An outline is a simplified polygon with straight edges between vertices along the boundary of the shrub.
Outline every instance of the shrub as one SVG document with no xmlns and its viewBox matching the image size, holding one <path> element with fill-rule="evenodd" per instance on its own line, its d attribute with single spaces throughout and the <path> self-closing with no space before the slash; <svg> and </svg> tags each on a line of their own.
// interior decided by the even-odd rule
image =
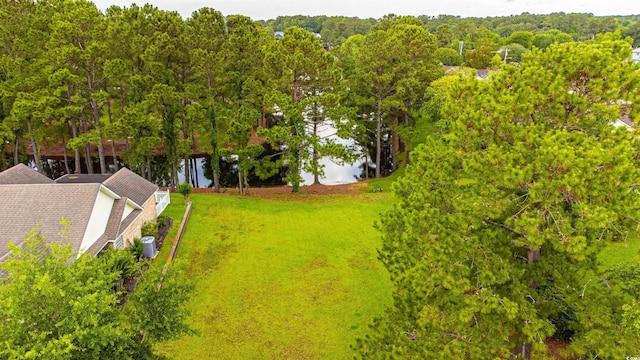
<svg viewBox="0 0 640 360">
<path fill-rule="evenodd" d="M 135 238 L 131 247 L 129 247 L 129 250 L 136 260 L 139 261 L 142 257 L 144 253 L 144 245 L 141 240 L 140 238 Z"/>
<path fill-rule="evenodd" d="M 192 191 L 192 187 L 189 183 L 183 182 L 178 185 L 178 192 L 184 196 L 185 202 L 186 204 L 189 200 L 189 195 L 190 195 Z"/>
<path fill-rule="evenodd" d="M 161 216 L 157 218 L 156 223 L 157 221 L 157 226 L 158 228 L 165 227 L 168 225 L 168 221 L 166 216 Z"/>
<path fill-rule="evenodd" d="M 125 279 L 134 275 L 140 270 L 136 262 L 135 255 L 128 251 L 112 249 L 105 249 L 101 254 L 99 258 L 103 263 L 106 269 L 109 269 L 111 273 L 115 273 L 119 274 L 118 278 L 112 286 L 116 292 L 120 292 L 122 288 Z"/>
<path fill-rule="evenodd" d="M 144 223 L 141 228 L 141 234 L 143 237 L 146 236 L 152 236 L 155 238 L 159 237 L 158 236 L 158 232 L 159 224 L 157 221 L 150 221 Z"/>
</svg>

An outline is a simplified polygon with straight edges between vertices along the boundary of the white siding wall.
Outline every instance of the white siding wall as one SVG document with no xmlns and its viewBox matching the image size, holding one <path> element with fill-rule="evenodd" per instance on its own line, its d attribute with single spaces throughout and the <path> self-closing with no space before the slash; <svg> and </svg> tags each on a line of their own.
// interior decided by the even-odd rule
<svg viewBox="0 0 640 360">
<path fill-rule="evenodd" d="M 109 194 L 101 188 L 95 201 L 94 205 L 80 248 L 80 254 L 90 247 L 105 231 L 114 202 L 113 196 Z"/>
<path fill-rule="evenodd" d="M 135 209 L 128 201 L 125 205 L 125 206 L 121 220 L 122 221 Z"/>
</svg>

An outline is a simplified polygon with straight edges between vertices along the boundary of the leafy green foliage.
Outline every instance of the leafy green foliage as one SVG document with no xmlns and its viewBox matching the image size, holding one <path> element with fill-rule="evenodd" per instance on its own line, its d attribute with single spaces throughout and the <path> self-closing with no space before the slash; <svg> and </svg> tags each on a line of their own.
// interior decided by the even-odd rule
<svg viewBox="0 0 640 360">
<path fill-rule="evenodd" d="M 186 282 L 177 283 L 169 278 L 163 281 L 162 291 L 157 290 L 158 276 L 143 275 L 143 284 L 125 307 L 118 306 L 122 279 L 140 271 L 129 251 L 108 250 L 100 257 L 81 256 L 76 259 L 69 246 L 65 246 L 56 241 L 46 241 L 36 228 L 26 238 L 22 246 L 10 246 L 11 254 L 0 266 L 7 275 L 1 279 L 0 300 L 3 305 L 0 309 L 0 357 L 14 359 L 38 359 L 99 358 L 146 359 L 154 357 L 152 347 L 157 341 L 180 335 L 188 330 L 183 322 L 187 314 L 183 306 L 190 288 Z M 159 334 L 159 327 L 167 328 L 166 334 Z M 161 314 L 148 314 L 143 311 L 157 311 Z"/>
<path fill-rule="evenodd" d="M 182 335 L 194 334 L 193 330 L 185 323 L 190 313 L 187 307 L 187 303 L 194 288 L 194 284 L 179 277 L 179 270 L 178 266 L 171 266 L 163 275 L 161 266 L 153 266 L 144 273 L 140 281 L 137 291 L 130 296 L 130 304 L 124 311 L 131 318 L 133 327 L 140 329 L 141 343 L 147 342 L 152 344 L 177 338 Z"/>
<path fill-rule="evenodd" d="M 111 356 L 124 352 L 116 350 L 120 343 L 129 343 L 126 332 L 119 327 L 115 306 L 116 294 L 110 289 L 116 282 L 120 274 L 107 272 L 102 269 L 95 271 L 88 258 L 83 257 L 67 266 L 72 256 L 70 247 L 62 247 L 44 243 L 35 229 L 26 237 L 24 247 L 11 246 L 12 256 L 2 264 L 2 270 L 9 272 L 0 287 L 0 298 L 3 304 L 0 317 L 7 320 L 0 323 L 2 342 L 0 353 L 4 358 L 65 358 L 79 356 L 83 353 L 91 353 L 98 357 L 103 356 Z M 133 349 L 127 349 L 125 354 Z"/>
<path fill-rule="evenodd" d="M 517 43 L 510 43 L 510 44 L 500 49 L 497 53 L 502 61 L 506 63 L 521 63 L 523 54 L 530 52 L 525 47 Z"/>
<path fill-rule="evenodd" d="M 144 245 L 142 242 L 140 238 L 136 238 L 133 241 L 131 245 L 128 249 L 134 257 L 135 259 L 139 261 L 142 257 L 144 253 Z"/>
<path fill-rule="evenodd" d="M 474 49 L 468 50 L 465 53 L 465 60 L 464 65 L 470 67 L 477 69 L 485 69 L 490 68 L 491 64 L 492 58 L 494 54 L 493 44 L 487 39 L 482 39 Z"/>
<path fill-rule="evenodd" d="M 185 203 L 188 202 L 189 198 L 189 196 L 191 193 L 193 188 L 191 184 L 184 182 L 179 184 L 178 185 L 178 192 L 184 197 Z"/>
<path fill-rule="evenodd" d="M 101 252 L 98 259 L 104 263 L 103 266 L 111 273 L 118 274 L 118 281 L 134 275 L 140 270 L 137 265 L 134 251 L 116 250 L 108 248 Z"/>
<path fill-rule="evenodd" d="M 357 343 L 361 358 L 403 357 L 408 358 L 504 358 L 531 345 L 533 358 L 545 356 L 544 340 L 549 336 L 572 337 L 572 352 L 585 357 L 620 358 L 632 353 L 637 345 L 634 332 L 635 314 L 629 306 L 635 303 L 621 291 L 620 284 L 602 282 L 596 257 L 607 241 L 621 240 L 636 231 L 640 199 L 634 189 L 640 171 L 636 164 L 637 137 L 629 131 L 610 126 L 620 115 L 620 104 L 628 100 L 629 111 L 635 115 L 635 99 L 640 81 L 636 66 L 628 62 L 629 43 L 605 37 L 591 44 L 565 44 L 552 46 L 545 52 L 535 51 L 517 67 L 508 65 L 485 81 L 463 76 L 449 87 L 442 115 L 452 126 L 441 138 L 430 138 L 412 154 L 412 164 L 395 186 L 398 204 L 383 216 L 379 226 L 384 238 L 379 257 L 388 269 L 395 287 L 394 306 L 372 325 L 372 334 Z"/>
<path fill-rule="evenodd" d="M 336 63 L 335 57 L 326 51 L 316 37 L 305 30 L 293 27 L 286 30 L 284 37 L 272 45 L 265 57 L 265 70 L 270 73 L 270 91 L 265 100 L 265 106 L 277 112 L 275 125 L 269 128 L 258 128 L 258 135 L 264 138 L 271 145 L 281 150 L 284 164 L 288 167 L 288 174 L 285 180 L 292 184 L 292 192 L 298 192 L 302 179 L 301 173 L 303 169 L 310 170 L 315 174 L 321 174 L 321 168 L 318 163 L 318 158 L 325 155 L 336 157 L 340 155 L 330 151 L 338 148 L 339 144 L 327 145 L 331 140 L 320 137 L 317 128 L 331 122 L 338 129 L 348 123 L 349 118 L 344 116 L 344 110 L 339 101 L 344 95 L 342 82 L 340 81 L 341 73 Z"/>
<path fill-rule="evenodd" d="M 411 18 L 389 16 L 364 37 L 357 37 L 346 43 L 345 49 L 339 53 L 344 67 L 350 70 L 347 74 L 352 104 L 358 107 L 360 133 L 371 133 L 376 144 L 375 148 L 376 178 L 381 176 L 383 138 L 397 138 L 398 119 L 404 117 L 406 126 L 411 126 L 425 100 L 426 88 L 444 73 L 440 63 L 433 53 L 436 51 L 436 38 Z M 390 151 L 395 160 L 396 150 Z M 368 145 L 368 136 L 358 136 L 365 139 Z M 397 166 L 397 161 L 393 161 L 393 166 Z"/>
<path fill-rule="evenodd" d="M 534 35 L 531 31 L 516 31 L 511 33 L 505 42 L 507 44 L 518 44 L 527 49 L 531 49 L 532 45 L 533 45 Z"/>
<path fill-rule="evenodd" d="M 142 224 L 141 231 L 141 236 L 152 236 L 156 238 L 158 237 L 158 233 L 159 223 L 156 221 L 150 221 Z"/>
<path fill-rule="evenodd" d="M 443 65 L 450 66 L 458 66 L 462 65 L 463 61 L 462 57 L 456 50 L 449 48 L 439 48 L 435 51 L 434 55 Z"/>
<path fill-rule="evenodd" d="M 252 131 L 251 121 L 260 115 L 245 108 L 241 108 L 238 113 L 236 118 L 232 120 L 231 124 L 227 130 L 227 137 L 233 143 L 233 147 L 224 148 L 219 152 L 222 156 L 230 158 L 234 155 L 237 156 L 238 162 L 239 187 L 240 193 L 248 192 L 249 183 L 248 182 L 248 172 L 258 164 L 257 158 L 264 150 L 263 146 L 256 144 L 249 144 Z"/>
<path fill-rule="evenodd" d="M 568 34 L 561 32 L 557 30 L 551 30 L 547 32 L 540 34 L 535 34 L 533 39 L 533 43 L 532 45 L 539 49 L 544 50 L 553 44 L 558 43 L 572 42 L 573 38 Z"/>
<path fill-rule="evenodd" d="M 99 259 L 102 263 L 101 266 L 105 268 L 110 273 L 117 274 L 119 275 L 116 282 L 111 286 L 120 299 L 126 299 L 127 294 L 123 286 L 127 278 L 130 278 L 141 272 L 137 263 L 142 255 L 141 252 L 139 256 L 134 249 L 121 250 L 121 249 L 116 250 L 108 248 L 99 253 Z"/>
</svg>

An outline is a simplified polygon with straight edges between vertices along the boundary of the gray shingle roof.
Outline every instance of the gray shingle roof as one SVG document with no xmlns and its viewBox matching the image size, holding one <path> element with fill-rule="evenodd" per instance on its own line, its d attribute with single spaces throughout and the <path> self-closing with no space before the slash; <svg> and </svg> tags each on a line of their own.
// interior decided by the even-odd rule
<svg viewBox="0 0 640 360">
<path fill-rule="evenodd" d="M 56 179 L 55 182 L 60 183 L 102 183 L 109 178 L 112 174 L 68 174 Z"/>
<path fill-rule="evenodd" d="M 8 252 L 7 245 L 11 240 L 16 244 L 21 244 L 24 240 L 25 234 L 29 233 L 36 225 L 40 225 L 39 232 L 46 235 L 48 241 L 55 241 L 60 240 L 60 231 L 65 228 L 61 224 L 62 218 L 72 222 L 64 242 L 72 245 L 74 252 L 78 252 L 101 184 L 52 184 L 16 184 L 0 186 L 0 224 L 2 231 L 0 238 L 0 262 Z"/>
<path fill-rule="evenodd" d="M 124 219 L 120 225 L 120 230 L 118 235 L 127 229 L 135 220 L 142 212 L 142 211 L 143 210 L 135 209 Z"/>
<path fill-rule="evenodd" d="M 125 168 L 112 175 L 71 175 L 63 177 L 56 182 L 21 164 L 0 173 L 0 236 L 0 262 L 9 254 L 7 246 L 10 241 L 19 246 L 23 242 L 25 237 L 34 227 L 39 226 L 39 233 L 46 235 L 48 242 L 61 240 L 60 232 L 65 228 L 61 224 L 62 218 L 72 222 L 62 243 L 71 244 L 73 252 L 78 252 L 91 216 L 97 196 L 102 186 L 104 191 L 114 191 L 114 197 L 122 197 L 114 200 L 104 234 L 87 251 L 94 254 L 102 249 L 109 240 L 113 240 L 133 222 L 141 213 L 141 209 L 136 209 L 123 220 L 122 217 L 127 201 L 132 201 L 141 207 L 158 190 L 157 186 Z"/>
<path fill-rule="evenodd" d="M 153 195 L 158 190 L 158 186 L 148 181 L 125 167 L 121 169 L 102 183 L 120 196 L 127 197 L 140 206 L 143 206 L 147 199 Z"/>
<path fill-rule="evenodd" d="M 0 173 L 0 184 L 49 184 L 54 182 L 53 180 L 23 164 L 18 164 Z"/>
</svg>

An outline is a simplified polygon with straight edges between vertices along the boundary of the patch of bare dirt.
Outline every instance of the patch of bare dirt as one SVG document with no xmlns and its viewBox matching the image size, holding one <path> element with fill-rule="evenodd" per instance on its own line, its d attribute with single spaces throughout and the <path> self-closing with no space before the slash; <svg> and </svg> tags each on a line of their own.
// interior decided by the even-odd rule
<svg viewBox="0 0 640 360">
<path fill-rule="evenodd" d="M 300 194 L 315 195 L 340 194 L 355 194 L 362 193 L 363 189 L 367 187 L 368 181 L 364 180 L 355 183 L 335 185 L 316 185 L 300 186 Z M 276 187 L 258 187 L 249 189 L 249 193 L 241 196 L 254 197 L 269 198 L 283 196 L 292 194 L 291 190 L 291 186 L 280 186 Z M 219 195 L 227 195 L 240 196 L 239 192 L 237 188 L 221 188 Z M 215 194 L 212 188 L 194 188 L 192 192 L 195 193 L 206 193 Z"/>
<path fill-rule="evenodd" d="M 544 341 L 547 346 L 547 351 L 550 356 L 555 359 L 562 360 L 577 360 L 581 358 L 575 355 L 571 355 L 569 350 L 570 344 L 568 341 L 558 339 L 548 338 Z"/>
<path fill-rule="evenodd" d="M 165 222 L 165 226 L 159 226 L 158 231 L 158 236 L 156 240 L 155 238 L 156 246 L 156 251 L 160 251 L 161 248 L 167 235 L 173 224 L 173 219 L 172 219 L 168 217 L 164 217 Z"/>
</svg>

